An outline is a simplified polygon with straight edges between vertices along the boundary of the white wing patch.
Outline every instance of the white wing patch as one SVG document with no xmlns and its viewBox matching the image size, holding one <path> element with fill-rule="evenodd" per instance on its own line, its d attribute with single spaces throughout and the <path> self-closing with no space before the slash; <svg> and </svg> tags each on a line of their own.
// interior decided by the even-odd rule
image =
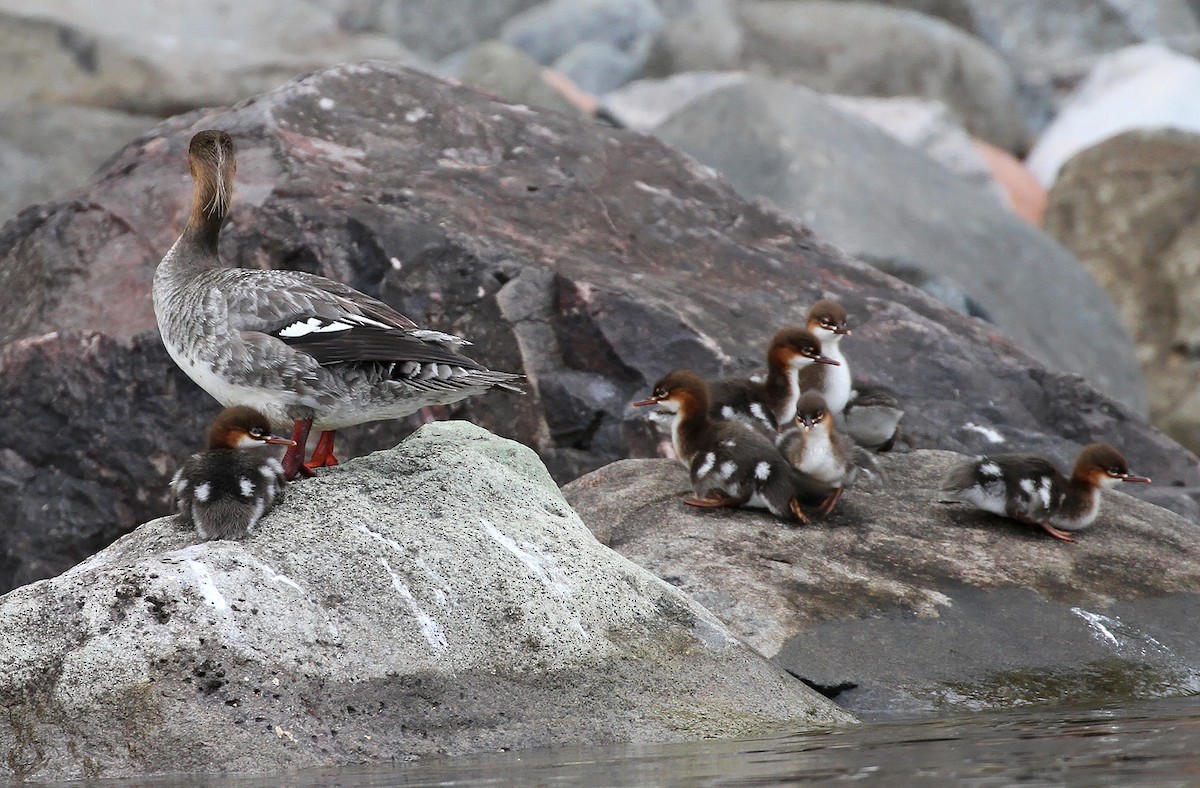
<svg viewBox="0 0 1200 788">
<path fill-rule="evenodd" d="M 720 412 L 722 417 L 727 420 L 733 420 L 735 416 L 734 409 L 730 406 L 727 405 L 722 408 Z"/>
<path fill-rule="evenodd" d="M 763 421 L 768 421 L 767 417 L 761 403 L 754 402 L 750 404 L 750 413 L 756 418 Z"/>
<path fill-rule="evenodd" d="M 194 494 L 195 499 L 203 503 L 208 501 L 211 490 L 211 486 L 207 481 L 196 486 Z"/>
<path fill-rule="evenodd" d="M 702 477 L 706 475 L 711 471 L 716 460 L 715 453 L 709 452 L 704 457 L 701 465 L 697 470 L 697 476 Z"/>
<path fill-rule="evenodd" d="M 986 462 L 979 466 L 979 472 L 981 476 L 989 478 L 1001 478 L 1001 470 L 997 464 L 993 462 Z"/>
<path fill-rule="evenodd" d="M 1024 491 L 1031 499 L 1034 494 L 1035 484 L 1033 480 L 1028 478 L 1020 480 L 1019 485 L 1022 491 Z"/>
<path fill-rule="evenodd" d="M 254 492 L 254 485 L 251 479 L 242 476 L 239 480 L 240 491 L 243 497 L 249 498 L 253 496 Z"/>
<path fill-rule="evenodd" d="M 302 321 L 298 320 L 278 332 L 278 336 L 286 338 L 297 338 L 313 333 L 325 333 L 345 331 L 354 328 L 353 324 L 339 320 L 328 322 L 316 317 L 310 317 Z"/>
<path fill-rule="evenodd" d="M 718 475 L 723 479 L 728 480 L 733 474 L 737 468 L 736 464 L 732 461 L 725 461 L 720 466 L 718 470 Z"/>
<path fill-rule="evenodd" d="M 754 474 L 755 478 L 761 481 L 766 481 L 769 477 L 771 473 L 770 463 L 761 460 L 755 467 Z"/>
</svg>

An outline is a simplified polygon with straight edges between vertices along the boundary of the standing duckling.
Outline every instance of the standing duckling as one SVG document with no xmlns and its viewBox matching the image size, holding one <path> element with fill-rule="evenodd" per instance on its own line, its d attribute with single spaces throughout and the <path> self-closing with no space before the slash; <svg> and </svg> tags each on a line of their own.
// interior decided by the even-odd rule
<svg viewBox="0 0 1200 788">
<path fill-rule="evenodd" d="M 781 434 L 777 440 L 779 450 L 793 467 L 803 475 L 826 486 L 830 491 L 818 510 L 826 516 L 833 510 L 845 490 L 854 484 L 860 473 L 864 473 L 878 481 L 882 480 L 883 474 L 868 453 L 838 432 L 834 425 L 833 413 L 827 406 L 825 399 L 819 392 L 811 391 L 802 395 L 798 403 L 794 426 Z"/>
<path fill-rule="evenodd" d="M 293 446 L 295 441 L 272 435 L 267 418 L 252 408 L 239 406 L 225 409 L 216 418 L 209 429 L 207 449 L 189 457 L 174 476 L 171 485 L 180 515 L 193 525 L 201 539 L 242 539 L 251 532 L 265 513 L 282 497 L 284 473 L 281 461 L 263 449 L 274 445 Z"/>
<path fill-rule="evenodd" d="M 828 299 L 822 299 L 814 304 L 808 314 L 806 328 L 820 341 L 823 354 L 838 363 L 821 365 L 808 365 L 798 373 L 800 392 L 816 391 L 823 395 L 828 410 L 836 416 L 842 413 L 850 399 L 852 386 L 850 366 L 840 348 L 840 339 L 851 335 L 846 311 L 838 302 Z"/>
<path fill-rule="evenodd" d="M 803 368 L 815 364 L 836 366 L 839 362 L 823 354 L 821 341 L 806 328 L 788 327 L 778 332 L 769 343 L 767 351 L 767 376 L 761 381 L 748 378 L 725 378 L 712 383 L 708 410 L 713 419 L 736 420 L 760 427 L 773 436 L 782 425 L 788 425 L 794 417 L 796 403 L 800 394 L 799 374 Z"/>
<path fill-rule="evenodd" d="M 631 404 L 635 406 L 657 405 L 674 414 L 672 422 L 672 438 L 676 455 L 689 469 L 695 497 L 684 500 L 687 504 L 705 508 L 747 506 L 766 509 L 779 518 L 809 522 L 800 505 L 800 498 L 813 494 L 770 441 L 747 424 L 733 421 L 714 420 L 710 416 L 710 398 L 708 386 L 699 376 L 689 370 L 678 370 L 667 375 L 655 384 L 651 397 Z"/>
<path fill-rule="evenodd" d="M 1110 444 L 1092 443 L 1080 450 L 1070 479 L 1063 476 L 1051 462 L 1039 456 L 1027 454 L 1010 454 L 981 457 L 964 463 L 954 469 L 943 482 L 942 489 L 953 498 L 973 505 L 982 510 L 1042 528 L 1053 537 L 1065 541 L 1075 541 L 1068 532 L 1083 529 L 1094 521 L 1099 512 L 1100 490 L 1124 482 L 1150 483 L 1151 479 L 1132 474 L 1123 455 Z"/>
</svg>

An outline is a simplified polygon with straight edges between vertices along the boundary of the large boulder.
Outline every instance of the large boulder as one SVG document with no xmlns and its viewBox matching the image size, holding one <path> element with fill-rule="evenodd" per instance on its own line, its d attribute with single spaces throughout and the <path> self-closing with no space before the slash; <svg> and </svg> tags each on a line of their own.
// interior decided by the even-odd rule
<svg viewBox="0 0 1200 788">
<path fill-rule="evenodd" d="M 1099 519 L 1072 544 L 1057 541 L 1035 528 L 940 500 L 939 482 L 962 455 L 925 450 L 879 457 L 889 480 L 883 489 L 852 489 L 830 517 L 805 527 L 791 527 L 764 513 L 748 510 L 703 511 L 680 503 L 690 486 L 682 465 L 662 459 L 626 460 L 569 483 L 563 494 L 601 541 L 692 595 L 754 646 L 855 713 L 868 718 L 1009 707 L 1016 705 L 1195 693 L 1200 676 L 1200 644 L 1194 624 L 1200 609 L 1200 525 L 1121 493 L 1106 493 Z M 1062 468 L 1072 457 L 1055 456 Z"/>
<path fill-rule="evenodd" d="M 149 523 L 63 576 L 24 587 L 0 599 L 0 694 L 0 777 L 45 780 L 109 777 L 166 772 L 258 772 L 448 753 L 585 743 L 665 741 L 847 724 L 852 718 L 743 644 L 697 602 L 599 544 L 569 507 L 533 451 L 466 423 L 427 426 L 394 451 L 381 452 L 289 487 L 285 502 L 266 517 L 249 541 L 200 543 L 172 517 Z"/>
<path fill-rule="evenodd" d="M 1200 302 L 1200 222 L 1196 219 L 1200 201 L 1200 133 L 1163 129 L 1127 132 L 1108 139 L 1070 158 L 1051 190 L 1045 229 L 1077 255 L 1117 304 L 1123 322 L 1136 341 L 1148 387 L 1151 422 L 1193 450 L 1200 450 L 1200 317 L 1195 306 Z"/>
<path fill-rule="evenodd" d="M 1014 73 L 1002 57 L 983 42 L 947 22 L 914 11 L 865 2 L 834 2 L 830 0 L 749 0 L 739 5 L 739 17 L 744 30 L 743 67 L 751 71 L 792 80 L 822 92 L 886 97 L 908 95 L 940 100 L 953 110 L 973 134 L 1011 151 L 1022 151 L 1028 143 Z"/>
<path fill-rule="evenodd" d="M 1057 370 L 1084 375 L 1099 388 L 1137 411 L 1145 410 L 1145 396 L 1134 350 L 1106 293 L 1064 248 L 998 204 L 994 197 L 880 131 L 842 113 L 821 96 L 781 82 L 757 79 L 721 88 L 691 102 L 655 130 L 655 135 L 724 174 L 745 197 L 764 196 L 852 254 L 882 259 L 905 258 L 931 274 L 955 279 L 1016 343 Z"/>
<path fill-rule="evenodd" d="M 1100 438 L 1119 444 L 1150 476 L 1180 485 L 1175 505 L 1186 506 L 1200 479 L 1196 458 L 1062 368 L 1047 370 L 984 324 L 959 317 L 916 290 L 828 246 L 791 218 L 738 196 L 723 178 L 652 138 L 553 113 L 538 113 L 394 64 L 345 65 L 312 75 L 230 110 L 214 109 L 174 118 L 124 149 L 79 193 L 21 212 L 0 234 L 0 365 L 0 589 L 63 570 L 99 546 L 99 540 L 166 511 L 165 486 L 178 463 L 202 440 L 202 427 L 218 407 L 171 366 L 159 341 L 148 294 L 154 266 L 176 238 L 190 205 L 186 152 L 190 136 L 203 127 L 228 128 L 239 147 L 239 168 L 221 252 L 229 264 L 306 270 L 333 277 L 382 298 L 417 321 L 473 339 L 472 355 L 490 367 L 527 374 L 527 394 L 492 393 L 446 408 L 338 433 L 341 458 L 392 445 L 425 420 L 456 414 L 534 447 L 560 484 L 619 458 L 652 452 L 658 437 L 628 404 L 669 369 L 685 365 L 708 375 L 746 371 L 761 363 L 765 344 L 777 327 L 802 320 L 812 302 L 826 294 L 842 299 L 855 315 L 855 335 L 844 344 L 858 377 L 893 387 L 908 411 L 903 428 L 911 444 L 971 451 L 999 445 L 1065 453 L 1081 442 Z M 1078 336 L 1059 309 L 1040 325 L 1042 335 Z M 1116 369 L 1122 356 L 1093 337 L 1085 346 Z M 73 490 L 70 512 L 64 512 L 58 487 Z M 86 523 L 87 539 L 74 540 L 79 523 Z"/>
</svg>

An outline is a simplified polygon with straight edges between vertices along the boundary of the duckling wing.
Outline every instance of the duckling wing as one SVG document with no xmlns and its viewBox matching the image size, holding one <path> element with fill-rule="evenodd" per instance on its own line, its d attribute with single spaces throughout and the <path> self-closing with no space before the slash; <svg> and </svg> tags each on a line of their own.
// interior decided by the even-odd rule
<svg viewBox="0 0 1200 788">
<path fill-rule="evenodd" d="M 287 271 L 239 271 L 238 286 L 226 289 L 225 293 L 231 324 L 242 331 L 266 334 L 311 357 L 321 366 L 349 362 L 366 362 L 442 364 L 474 370 L 485 369 L 457 351 L 466 341 L 456 336 L 420 327 L 384 303 L 340 283 L 307 273 Z"/>
</svg>

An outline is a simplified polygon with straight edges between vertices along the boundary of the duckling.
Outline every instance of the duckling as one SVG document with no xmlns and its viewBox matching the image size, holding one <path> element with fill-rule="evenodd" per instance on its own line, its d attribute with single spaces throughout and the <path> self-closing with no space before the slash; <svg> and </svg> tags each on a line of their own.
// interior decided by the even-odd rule
<svg viewBox="0 0 1200 788">
<path fill-rule="evenodd" d="M 171 487 L 180 516 L 194 527 L 201 539 L 242 539 L 254 530 L 261 518 L 283 497 L 284 469 L 279 459 L 264 450 L 274 446 L 294 446 L 294 440 L 271 435 L 269 422 L 263 414 L 249 407 L 239 406 L 221 410 L 209 429 L 207 449 L 190 456 L 173 477 Z"/>
<path fill-rule="evenodd" d="M 765 379 L 741 378 L 723 378 L 711 384 L 710 391 L 709 412 L 713 419 L 736 420 L 750 424 L 773 436 L 782 425 L 787 425 L 794 418 L 796 402 L 800 394 L 799 374 L 803 368 L 816 364 L 837 366 L 839 362 L 823 354 L 821 341 L 806 328 L 790 327 L 778 331 L 767 346 L 767 373 Z"/>
<path fill-rule="evenodd" d="M 792 466 L 802 474 L 826 486 L 830 491 L 818 510 L 824 515 L 831 513 L 845 490 L 854 484 L 861 472 L 878 483 L 883 481 L 883 473 L 866 450 L 846 438 L 835 428 L 833 414 L 822 395 L 814 390 L 802 395 L 798 403 L 794 426 L 781 433 L 777 440 L 779 450 Z"/>
<path fill-rule="evenodd" d="M 1112 487 L 1121 482 L 1151 483 L 1151 479 L 1130 473 L 1126 458 L 1114 447 L 1105 443 L 1091 443 L 1078 453 L 1071 477 L 1067 478 L 1048 460 L 1033 454 L 1006 454 L 980 457 L 963 463 L 953 469 L 944 481 L 941 489 L 953 499 L 968 503 L 982 510 L 1042 528 L 1053 537 L 1068 542 L 1076 541 L 1069 533 L 1090 526 L 1099 513 L 1101 489 Z"/>
<path fill-rule="evenodd" d="M 838 301 L 823 299 L 816 302 L 808 313 L 806 327 L 820 342 L 823 354 L 838 363 L 821 365 L 809 364 L 799 372 L 799 387 L 801 392 L 816 391 L 823 395 L 828 410 L 836 416 L 840 416 L 848 403 L 852 390 L 850 365 L 840 348 L 841 338 L 852 336 L 847 313 Z"/>
<path fill-rule="evenodd" d="M 656 383 L 649 398 L 632 403 L 636 407 L 658 405 L 672 414 L 672 440 L 677 457 L 689 470 L 695 496 L 684 501 L 689 505 L 708 508 L 747 506 L 766 509 L 778 518 L 808 523 L 808 516 L 801 510 L 800 499 L 812 497 L 814 489 L 797 474 L 768 439 L 745 423 L 712 419 L 710 415 L 710 397 L 708 385 L 694 371 L 676 370 Z"/>
</svg>

